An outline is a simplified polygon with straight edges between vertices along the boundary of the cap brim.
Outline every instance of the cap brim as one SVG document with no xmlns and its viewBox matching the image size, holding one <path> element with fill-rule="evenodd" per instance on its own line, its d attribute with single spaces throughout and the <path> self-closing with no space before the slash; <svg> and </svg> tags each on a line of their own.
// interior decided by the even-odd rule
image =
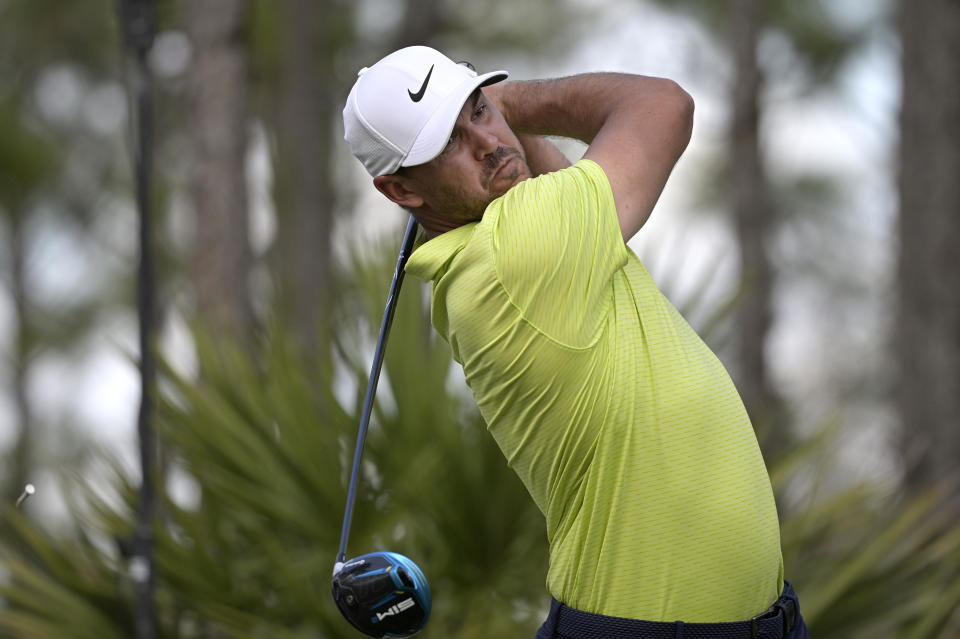
<svg viewBox="0 0 960 639">
<path fill-rule="evenodd" d="M 441 153 L 446 146 L 464 103 L 477 88 L 496 83 L 508 77 L 508 71 L 500 70 L 472 77 L 460 85 L 436 111 L 430 118 L 418 135 L 408 154 L 399 165 L 403 167 L 414 166 L 428 162 Z"/>
</svg>

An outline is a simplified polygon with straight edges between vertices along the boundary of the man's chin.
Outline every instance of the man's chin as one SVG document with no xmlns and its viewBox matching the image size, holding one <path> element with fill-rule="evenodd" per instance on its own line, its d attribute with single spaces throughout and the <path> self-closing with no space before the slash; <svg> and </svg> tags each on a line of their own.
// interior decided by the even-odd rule
<svg viewBox="0 0 960 639">
<path fill-rule="evenodd" d="M 491 191 L 494 192 L 494 197 L 499 197 L 506 193 L 509 189 L 523 181 L 532 177 L 532 172 L 524 159 L 520 157 L 514 157 L 509 159 L 501 169 L 495 175 L 491 183 Z"/>
</svg>

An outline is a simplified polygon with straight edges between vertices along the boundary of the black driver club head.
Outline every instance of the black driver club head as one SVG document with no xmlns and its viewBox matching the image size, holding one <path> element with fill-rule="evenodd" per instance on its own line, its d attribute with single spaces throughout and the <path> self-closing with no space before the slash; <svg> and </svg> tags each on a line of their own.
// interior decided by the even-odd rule
<svg viewBox="0 0 960 639">
<path fill-rule="evenodd" d="M 427 623 L 431 608 L 431 595 L 428 583 L 422 571 L 412 560 L 400 554 L 391 552 L 375 552 L 351 559 L 339 566 L 332 580 L 332 593 L 339 610 L 351 625 L 361 632 L 371 637 L 409 637 L 420 631 Z"/>
</svg>

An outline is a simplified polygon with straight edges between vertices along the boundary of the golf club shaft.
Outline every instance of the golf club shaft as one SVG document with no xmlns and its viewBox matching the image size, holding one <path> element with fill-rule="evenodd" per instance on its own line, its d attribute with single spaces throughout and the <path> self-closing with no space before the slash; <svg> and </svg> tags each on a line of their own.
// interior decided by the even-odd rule
<svg viewBox="0 0 960 639">
<path fill-rule="evenodd" d="M 413 247 L 418 228 L 416 221 L 412 216 L 408 223 L 388 295 L 370 374 L 359 427 L 349 484 L 340 543 L 336 560 L 339 565 L 346 560 L 346 547 L 351 526 L 363 449 L 377 386 L 382 366 L 386 344 L 404 274 L 404 267 Z"/>
</svg>

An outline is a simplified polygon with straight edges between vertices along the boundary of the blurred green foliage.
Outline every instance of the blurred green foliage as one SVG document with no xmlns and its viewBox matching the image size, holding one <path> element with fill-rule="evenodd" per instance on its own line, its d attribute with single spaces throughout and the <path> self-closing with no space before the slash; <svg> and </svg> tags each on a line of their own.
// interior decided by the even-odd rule
<svg viewBox="0 0 960 639">
<path fill-rule="evenodd" d="M 165 370 L 159 429 L 166 452 L 167 489 L 156 533 L 161 637 L 359 637 L 339 616 L 328 591 L 338 541 L 357 421 L 365 387 L 373 336 L 378 326 L 391 263 L 384 259 L 356 265 L 354 294 L 345 297 L 334 343 L 339 354 L 335 364 L 308 364 L 280 330 L 269 330 L 252 353 L 197 330 L 196 339 L 203 375 L 196 380 Z M 411 555 L 426 572 L 434 593 L 434 614 L 422 637 L 530 637 L 546 612 L 546 543 L 542 518 L 494 444 L 456 372 L 451 373 L 448 346 L 428 330 L 428 312 L 419 282 L 408 281 L 396 313 L 369 440 L 348 554 L 387 549 Z M 783 516 L 783 546 L 788 577 L 796 584 L 812 634 L 820 639 L 870 637 L 949 638 L 960 632 L 955 606 L 960 579 L 960 532 L 937 506 L 936 493 L 907 499 L 888 486 L 865 484 L 839 489 L 822 486 L 839 433 L 830 426 L 770 468 L 777 489 L 794 495 Z M 0 633 L 13 638 L 131 637 L 131 582 L 122 552 L 134 521 L 136 483 L 114 463 L 106 490 L 73 477 L 79 488 L 72 504 L 77 534 L 49 533 L 10 508 L 3 515 L 11 524 L 0 559 L 6 577 L 0 584 Z"/>
</svg>

